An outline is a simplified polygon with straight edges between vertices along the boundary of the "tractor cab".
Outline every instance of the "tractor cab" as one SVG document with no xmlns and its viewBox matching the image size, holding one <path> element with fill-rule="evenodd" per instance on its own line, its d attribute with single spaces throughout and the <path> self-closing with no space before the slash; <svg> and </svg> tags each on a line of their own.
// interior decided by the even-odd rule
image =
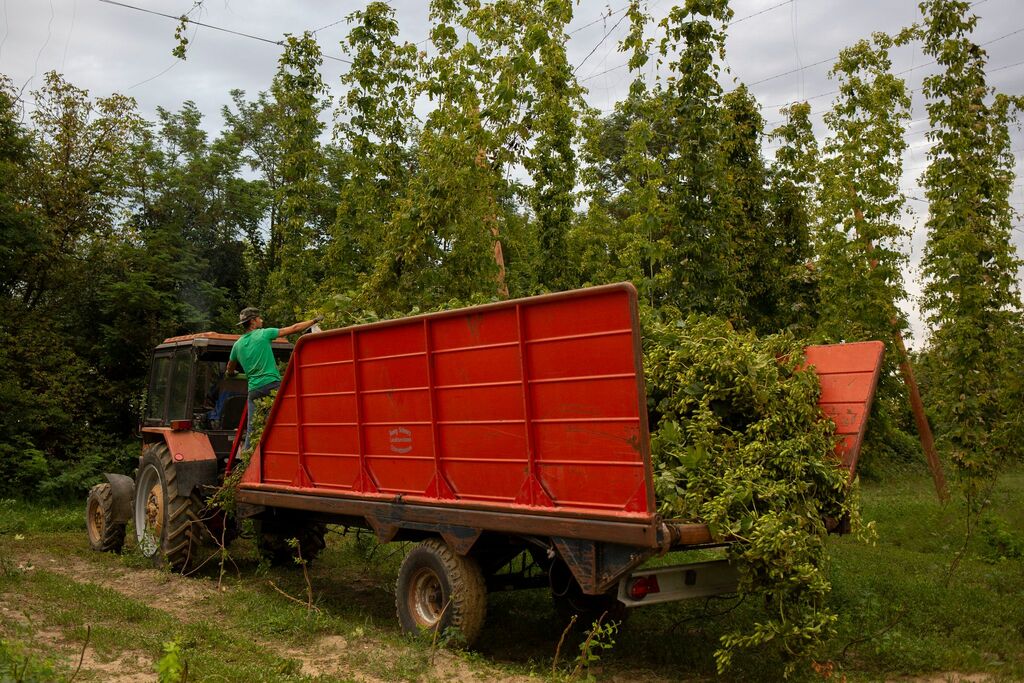
<svg viewBox="0 0 1024 683">
<path fill-rule="evenodd" d="M 212 332 L 194 334 L 169 338 L 155 348 L 141 427 L 144 436 L 155 437 L 169 430 L 177 432 L 188 431 L 205 433 L 222 467 L 231 450 L 233 440 L 246 406 L 247 382 L 243 374 L 227 379 L 225 372 L 231 348 L 239 336 Z M 283 339 L 271 344 L 278 363 L 286 363 L 294 345 Z"/>
</svg>

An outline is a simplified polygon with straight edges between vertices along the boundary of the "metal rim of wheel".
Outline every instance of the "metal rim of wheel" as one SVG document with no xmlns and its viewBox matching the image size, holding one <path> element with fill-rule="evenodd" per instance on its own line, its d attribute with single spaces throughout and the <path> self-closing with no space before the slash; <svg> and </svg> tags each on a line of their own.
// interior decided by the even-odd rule
<svg viewBox="0 0 1024 683">
<path fill-rule="evenodd" d="M 445 610 L 443 585 L 439 576 L 430 567 L 420 567 L 414 574 L 410 581 L 411 589 L 406 597 L 409 610 L 421 628 L 432 629 L 439 623 Z"/>
<path fill-rule="evenodd" d="M 139 549 L 145 557 L 153 557 L 161 547 L 162 534 L 164 523 L 164 488 L 159 471 L 152 465 L 148 465 L 139 475 L 135 503 L 135 526 Z"/>
<path fill-rule="evenodd" d="M 100 500 L 95 497 L 90 497 L 88 501 L 87 518 L 87 529 L 91 544 L 96 545 L 103 541 L 106 518 Z"/>
</svg>

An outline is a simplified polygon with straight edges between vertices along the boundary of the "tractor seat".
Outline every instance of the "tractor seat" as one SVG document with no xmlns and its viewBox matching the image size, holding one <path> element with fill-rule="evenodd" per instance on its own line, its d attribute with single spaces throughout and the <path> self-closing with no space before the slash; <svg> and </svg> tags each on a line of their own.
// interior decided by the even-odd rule
<svg viewBox="0 0 1024 683">
<path fill-rule="evenodd" d="M 225 398 L 223 404 L 220 421 L 222 429 L 236 429 L 246 406 L 247 398 L 246 394 L 232 394 Z"/>
</svg>

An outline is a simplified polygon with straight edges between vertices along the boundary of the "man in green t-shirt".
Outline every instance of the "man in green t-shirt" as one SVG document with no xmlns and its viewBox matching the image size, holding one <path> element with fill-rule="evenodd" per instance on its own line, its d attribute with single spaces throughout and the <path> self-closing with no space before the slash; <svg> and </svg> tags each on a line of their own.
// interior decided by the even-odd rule
<svg viewBox="0 0 1024 683">
<path fill-rule="evenodd" d="M 232 347 L 226 372 L 229 377 L 237 374 L 240 365 L 246 374 L 248 386 L 248 417 L 244 448 L 248 448 L 252 419 L 255 407 L 255 400 L 267 396 L 280 387 L 281 379 L 274 357 L 271 344 L 273 340 L 306 330 L 322 320 L 322 316 L 283 328 L 264 328 L 259 309 L 248 307 L 239 312 L 239 325 L 244 328 L 244 334 Z"/>
</svg>

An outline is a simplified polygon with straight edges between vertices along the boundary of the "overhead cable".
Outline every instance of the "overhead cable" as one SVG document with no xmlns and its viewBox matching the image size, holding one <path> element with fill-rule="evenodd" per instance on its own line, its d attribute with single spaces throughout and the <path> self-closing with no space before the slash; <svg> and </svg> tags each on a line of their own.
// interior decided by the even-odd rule
<svg viewBox="0 0 1024 683">
<path fill-rule="evenodd" d="M 284 40 L 275 40 L 222 27 L 198 21 L 191 19 L 186 16 L 176 16 L 132 5 L 114 0 L 99 0 L 101 2 L 159 16 L 167 18 L 184 23 L 189 23 L 199 26 L 279 46 L 284 46 Z M 323 58 L 349 64 L 353 63 L 349 60 L 328 55 L 323 55 Z"/>
</svg>

